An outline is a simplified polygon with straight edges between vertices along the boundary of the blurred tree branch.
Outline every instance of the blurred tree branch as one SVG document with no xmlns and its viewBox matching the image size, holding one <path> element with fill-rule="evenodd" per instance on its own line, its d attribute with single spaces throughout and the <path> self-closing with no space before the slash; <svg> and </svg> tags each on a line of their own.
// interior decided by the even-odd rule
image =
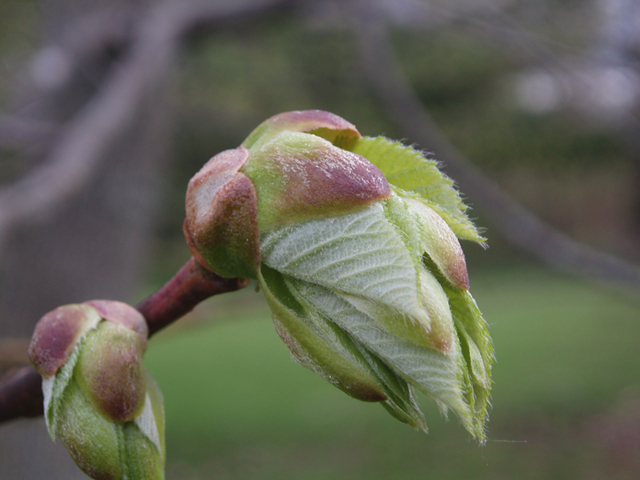
<svg viewBox="0 0 640 480">
<path fill-rule="evenodd" d="M 30 152 L 34 147 L 50 143 L 51 139 L 59 134 L 59 125 L 54 125 L 49 122 L 40 121 L 21 118 L 15 115 L 0 115 L 0 150 L 14 150 Z"/>
<path fill-rule="evenodd" d="M 138 22 L 127 17 L 102 30 L 82 29 L 90 37 L 80 55 L 88 55 L 103 50 L 106 43 L 121 49 L 122 60 L 113 65 L 91 100 L 64 125 L 55 125 L 14 117 L 0 117 L 0 147 L 9 146 L 9 139 L 15 139 L 20 144 L 29 144 L 38 139 L 51 143 L 51 148 L 42 163 L 17 182 L 0 190 L 0 242 L 15 226 L 46 216 L 76 194 L 96 172 L 106 150 L 133 126 L 150 93 L 167 80 L 179 58 L 180 49 L 184 42 L 203 31 L 210 31 L 232 22 L 246 22 L 253 19 L 262 20 L 265 14 L 286 11 L 299 3 L 291 0 L 261 0 L 236 3 L 228 2 L 222 6 L 208 2 L 179 2 L 161 5 L 142 15 Z M 638 294 L 640 290 L 640 269 L 622 260 L 580 244 L 552 228 L 517 203 L 469 162 L 446 138 L 421 103 L 399 66 L 388 37 L 385 20 L 372 11 L 367 2 L 358 2 L 354 28 L 367 80 L 389 115 L 409 138 L 433 150 L 475 205 L 485 213 L 489 221 L 515 246 L 554 267 Z M 0 384 L 0 421 L 35 412 L 28 406 L 41 403 L 38 379 L 27 369 Z M 153 332 L 187 312 L 187 303 L 200 301 L 208 296 L 239 288 L 241 282 L 229 285 L 223 282 L 203 291 L 181 306 L 161 295 L 140 304 L 139 308 L 152 324 L 156 316 L 167 315 L 165 319 L 154 324 Z"/>
<path fill-rule="evenodd" d="M 464 155 L 451 144 L 424 107 L 402 71 L 390 42 L 385 22 L 361 2 L 356 2 L 358 13 L 353 15 L 354 29 L 367 81 L 383 105 L 389 116 L 408 137 L 435 152 L 437 158 L 444 163 L 445 169 L 465 193 L 485 214 L 487 219 L 512 245 L 551 266 L 581 277 L 586 277 L 631 294 L 636 297 L 640 296 L 640 268 L 624 260 L 576 242 L 544 222 L 520 205 L 494 182 L 472 165 Z"/>
<path fill-rule="evenodd" d="M 105 48 L 105 44 L 120 46 L 131 36 L 131 45 L 90 102 L 62 128 L 42 122 L 6 116 L 0 118 L 0 146 L 12 140 L 18 143 L 32 143 L 37 140 L 54 142 L 45 160 L 17 182 L 0 189 L 0 242 L 16 224 L 44 217 L 79 191 L 95 171 L 107 147 L 131 127 L 147 93 L 156 84 L 165 80 L 177 60 L 180 46 L 188 37 L 231 21 L 245 21 L 278 8 L 288 8 L 294 3 L 281 0 L 262 0 L 224 7 L 206 2 L 187 2 L 163 4 L 144 16 L 130 34 L 126 28 L 132 23 L 133 9 L 124 14 L 91 17 L 78 27 L 74 40 L 73 58 L 94 55 Z M 473 201 L 484 210 L 510 241 L 524 249 L 533 252 L 548 263 L 557 265 L 580 275 L 588 275 L 615 282 L 622 280 L 636 287 L 640 282 L 637 269 L 618 259 L 577 244 L 539 220 L 514 202 L 468 162 L 442 134 L 415 95 L 395 59 L 384 28 L 384 22 L 367 2 L 357 2 L 358 39 L 369 82 L 393 118 L 410 137 L 434 150 Z M 489 11 L 487 18 L 500 20 L 468 20 L 467 16 L 436 9 L 434 29 L 450 22 L 465 22 L 479 27 L 506 44 L 520 46 L 527 42 L 508 25 L 500 12 Z M 537 44 L 524 50 L 545 61 L 555 60 L 548 50 Z"/>
<path fill-rule="evenodd" d="M 155 293 L 138 304 L 136 308 L 144 317 L 148 325 L 150 336 L 174 322 L 189 312 L 202 301 L 219 294 L 232 292 L 245 287 L 249 284 L 249 280 L 240 278 L 224 278 L 203 268 L 191 257 L 171 280 Z M 40 375 L 31 367 L 24 367 L 9 374 L 0 384 L 0 423 L 20 417 L 37 416 L 43 414 L 43 399 Z"/>
<path fill-rule="evenodd" d="M 65 125 L 44 161 L 16 182 L 0 190 L 0 245 L 10 230 L 19 223 L 45 217 L 80 190 L 95 171 L 106 150 L 122 135 L 130 130 L 149 94 L 172 73 L 181 44 L 187 37 L 203 30 L 219 27 L 229 22 L 246 21 L 289 3 L 283 0 L 261 0 L 252 2 L 228 3 L 221 5 L 209 2 L 180 2 L 163 4 L 146 15 L 134 29 L 132 44 L 121 61 L 115 66 L 93 99 Z M 96 35 L 84 26 L 81 30 L 87 32 L 89 38 L 85 44 L 94 45 L 96 50 L 104 47 L 104 42 L 112 42 L 114 37 L 105 32 L 112 32 L 120 39 L 121 31 L 117 28 L 101 28 Z M 35 136 L 41 133 L 32 125 L 26 125 Z M 13 128 L 19 122 L 14 119 Z"/>
<path fill-rule="evenodd" d="M 175 70 L 183 44 L 200 33 L 267 20 L 266 14 L 287 9 L 292 2 L 285 0 L 260 0 L 254 1 L 216 3 L 203 1 L 165 3 L 142 12 L 129 9 L 114 18 L 108 16 L 95 29 L 91 27 L 100 15 L 90 17 L 80 24 L 71 55 L 59 50 L 53 60 L 62 61 L 104 54 L 105 49 L 119 49 L 119 61 L 110 63 L 107 71 L 95 86 L 95 93 L 67 122 L 53 128 L 39 128 L 43 125 L 36 115 L 5 116 L 0 123 L 0 139 L 11 139 L 28 146 L 46 136 L 51 146 L 41 163 L 16 182 L 0 189 L 0 243 L 19 226 L 33 224 L 53 215 L 81 193 L 100 171 L 107 152 L 119 144 L 132 149 L 125 139 L 140 120 L 154 121 L 140 113 L 160 101 L 166 92 L 162 87 Z M 188 267 L 180 271 L 173 280 L 150 301 L 143 302 L 140 308 L 148 322 L 152 333 L 185 314 L 197 303 L 213 295 L 238 289 L 246 285 L 243 280 L 221 278 L 214 274 L 200 275 Z M 17 371 L 0 383 L 0 421 L 42 413 L 42 396 L 39 377 L 32 368 Z M 26 104 L 45 103 L 62 90 L 73 87 L 64 84 L 44 89 L 36 99 L 27 99 Z M 95 244 L 87 249 L 92 258 L 97 256 L 99 248 Z M 24 296 L 43 295 L 41 291 L 30 289 Z M 39 271 L 35 283 L 40 284 L 47 278 Z M 24 269 L 24 262 L 18 271 L 29 275 L 30 269 Z M 58 301 L 69 302 L 69 291 Z M 92 270 L 95 278 L 105 273 Z M 166 294 L 167 288 L 180 298 Z M 108 233 L 96 228 L 98 236 Z M 78 232 L 66 231 L 67 235 L 76 236 Z M 0 146 L 12 147 L 6 140 Z M 90 218 L 92 229 L 97 219 Z M 69 227 L 63 222 L 59 222 L 62 229 Z M 14 134 L 19 130 L 21 135 L 16 139 Z M 103 212 L 92 211 L 94 217 Z M 69 60 L 72 67 L 77 60 Z"/>
</svg>

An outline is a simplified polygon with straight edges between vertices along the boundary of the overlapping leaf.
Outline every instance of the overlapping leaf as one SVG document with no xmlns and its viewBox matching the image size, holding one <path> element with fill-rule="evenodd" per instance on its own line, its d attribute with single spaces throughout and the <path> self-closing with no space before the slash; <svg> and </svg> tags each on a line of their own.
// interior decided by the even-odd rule
<svg viewBox="0 0 640 480">
<path fill-rule="evenodd" d="M 389 366 L 336 324 L 321 310 L 315 308 L 301 292 L 295 280 L 284 276 L 275 270 L 263 266 L 259 279 L 272 312 L 277 331 L 289 347 L 294 358 L 300 363 L 350 395 L 363 400 L 381 401 L 387 410 L 398 419 L 418 429 L 426 430 L 425 420 L 415 400 L 412 387 L 401 377 L 396 374 Z"/>
<path fill-rule="evenodd" d="M 379 203 L 355 213 L 338 217 L 309 221 L 278 229 L 264 234 L 262 240 L 262 263 L 288 276 L 327 287 L 345 294 L 373 301 L 371 308 L 378 308 L 383 314 L 375 316 L 376 321 L 383 322 L 385 326 L 401 337 L 413 339 L 424 337 L 424 326 L 428 326 L 429 320 L 421 306 L 417 291 L 417 277 L 415 263 L 401 238 L 386 218 L 383 208 Z"/>
<path fill-rule="evenodd" d="M 454 232 L 459 238 L 482 242 L 484 239 L 466 214 L 468 208 L 463 202 L 459 194 L 454 187 L 454 182 L 440 171 L 436 161 L 428 159 L 420 152 L 410 147 L 383 137 L 361 137 L 355 144 L 352 151 L 363 156 L 381 170 L 390 184 L 407 192 L 412 192 L 440 214 Z"/>
<path fill-rule="evenodd" d="M 458 333 L 448 351 L 440 351 L 418 341 L 421 325 L 417 319 L 426 314 L 420 302 L 419 276 L 431 275 L 429 268 L 414 257 L 416 250 L 407 248 L 406 229 L 400 230 L 386 218 L 383 205 L 377 204 L 358 212 L 334 218 L 309 221 L 267 232 L 262 239 L 263 271 L 269 277 L 260 279 L 281 334 L 289 335 L 288 343 L 301 341 L 311 346 L 295 345 L 292 350 L 300 362 L 328 378 L 326 357 L 338 361 L 327 352 L 334 352 L 371 376 L 383 387 L 387 397 L 397 396 L 401 401 L 386 402 L 392 413 L 411 424 L 418 424 L 410 386 L 419 388 L 433 398 L 443 411 L 451 408 L 469 431 L 481 440 L 488 396 L 488 372 L 484 364 L 490 365 L 490 357 L 484 357 L 488 339 L 481 327 L 473 326 L 478 319 L 469 302 L 473 300 L 465 291 L 448 285 L 442 293 L 446 305 L 449 300 Z M 400 388 L 390 388 L 391 384 L 409 386 Z M 295 353 L 298 347 L 306 356 Z M 320 344 L 327 350 L 317 350 Z M 424 320 L 429 328 L 430 318 Z"/>
</svg>

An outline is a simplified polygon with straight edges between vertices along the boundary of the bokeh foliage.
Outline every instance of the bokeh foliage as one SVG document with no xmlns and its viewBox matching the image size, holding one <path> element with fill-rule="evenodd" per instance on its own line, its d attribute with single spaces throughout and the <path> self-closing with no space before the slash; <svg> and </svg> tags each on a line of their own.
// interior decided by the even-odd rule
<svg viewBox="0 0 640 480">
<path fill-rule="evenodd" d="M 637 450 L 616 451 L 617 442 L 623 442 L 640 420 L 640 360 L 636 354 L 640 328 L 638 305 L 597 290 L 588 284 L 552 274 L 526 264 L 471 271 L 472 290 L 490 322 L 497 352 L 492 412 L 486 447 L 477 447 L 463 430 L 442 419 L 433 404 L 423 397 L 430 432 L 427 436 L 391 420 L 376 406 L 355 402 L 293 362 L 273 329 L 266 306 L 249 290 L 230 295 L 227 306 L 214 300 L 197 312 L 196 318 L 216 321 L 176 328 L 152 340 L 145 362 L 162 387 L 166 401 L 169 460 L 168 473 L 176 478 L 333 478 L 338 479 L 489 478 L 580 479 L 591 473 L 598 478 L 634 478 L 626 471 L 637 467 Z M 238 316 L 237 304 L 252 304 L 252 310 Z"/>
<path fill-rule="evenodd" d="M 491 248 L 487 252 L 466 244 L 473 291 L 491 326 L 497 352 L 493 408 L 487 447 L 477 448 L 460 428 L 445 424 L 432 407 L 427 419 L 432 432 L 427 437 L 387 418 L 379 408 L 355 402 L 292 362 L 274 331 L 265 307 L 250 290 L 214 299 L 190 318 L 212 323 L 169 331 L 151 342 L 146 362 L 166 395 L 168 425 L 169 479 L 331 478 L 344 479 L 494 478 L 638 478 L 640 451 L 640 367 L 637 354 L 640 335 L 639 306 L 589 285 L 524 265 L 490 229 L 486 233 Z M 455 27 L 446 32 L 396 28 L 393 37 L 399 58 L 417 93 L 451 140 L 478 166 L 496 178 L 514 196 L 567 233 L 613 251 L 629 253 L 629 231 L 638 228 L 636 170 L 629 152 L 612 126 L 580 117 L 576 112 L 560 110 L 539 115 L 515 108 L 509 81 L 529 60 L 508 54 L 471 30 Z M 352 36 L 345 25 L 302 20 L 296 17 L 201 37 L 190 45 L 175 79 L 179 89 L 174 155 L 146 284 L 139 290 L 148 292 L 165 282 L 189 256 L 181 234 L 185 188 L 189 178 L 215 153 L 237 146 L 260 121 L 283 110 L 316 108 L 331 111 L 355 123 L 364 135 L 404 136 L 388 120 L 366 85 Z M 38 1 L 0 1 L 0 105 L 9 108 L 20 81 L 15 72 L 28 72 L 30 55 L 46 40 L 38 25 Z M 536 34 L 554 48 L 561 43 L 587 52 L 597 23 L 581 2 L 544 2 L 549 11 Z M 2 155 L 0 175 L 4 182 L 26 169 L 18 156 Z M 482 212 L 472 212 L 486 226 Z"/>
</svg>

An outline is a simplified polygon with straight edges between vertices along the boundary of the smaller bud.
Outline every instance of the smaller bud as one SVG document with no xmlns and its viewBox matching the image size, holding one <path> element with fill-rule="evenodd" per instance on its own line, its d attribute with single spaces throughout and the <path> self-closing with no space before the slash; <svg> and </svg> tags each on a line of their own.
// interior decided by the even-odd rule
<svg viewBox="0 0 640 480">
<path fill-rule="evenodd" d="M 156 384 L 144 369 L 142 358 L 147 342 L 147 325 L 141 314 L 130 306 L 119 302 L 96 300 L 78 305 L 66 305 L 46 314 L 37 325 L 30 349 L 30 356 L 36 368 L 43 376 L 43 391 L 45 399 L 45 419 L 51 436 L 60 438 L 80 468 L 92 478 L 122 480 L 131 478 L 155 480 L 164 478 L 164 421 L 161 396 Z"/>
</svg>

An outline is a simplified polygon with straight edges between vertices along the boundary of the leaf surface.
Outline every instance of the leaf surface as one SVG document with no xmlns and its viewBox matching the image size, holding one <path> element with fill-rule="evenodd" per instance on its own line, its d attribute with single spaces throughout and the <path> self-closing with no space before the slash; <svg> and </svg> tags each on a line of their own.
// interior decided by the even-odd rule
<svg viewBox="0 0 640 480">
<path fill-rule="evenodd" d="M 426 334 L 430 320 L 422 307 L 418 294 L 418 281 L 415 262 L 398 232 L 389 222 L 381 205 L 375 204 L 358 212 L 337 217 L 312 220 L 270 231 L 262 237 L 262 263 L 289 277 L 324 286 L 347 295 L 366 300 L 372 308 L 385 314 L 375 315 L 375 319 L 400 337 L 429 344 Z"/>
<path fill-rule="evenodd" d="M 472 415 L 464 396 L 464 361 L 459 346 L 456 342 L 449 353 L 445 354 L 433 349 L 420 346 L 399 338 L 379 326 L 377 322 L 338 294 L 324 287 L 306 282 L 297 281 L 298 290 L 317 310 L 324 313 L 369 351 L 380 359 L 398 375 L 417 387 L 436 401 L 444 414 L 449 407 L 457 414 L 466 428 L 475 435 Z"/>
<path fill-rule="evenodd" d="M 441 172 L 436 161 L 428 159 L 419 151 L 411 147 L 384 137 L 362 137 L 356 141 L 352 151 L 364 157 L 381 170 L 389 183 L 395 187 L 412 193 L 431 207 L 443 218 L 458 237 L 483 243 L 484 239 L 466 214 L 468 208 L 463 202 L 451 179 Z"/>
<path fill-rule="evenodd" d="M 416 428 L 426 431 L 426 421 L 415 400 L 412 387 L 378 358 L 360 344 L 319 310 L 313 307 L 299 290 L 300 282 L 286 277 L 274 270 L 263 267 L 259 280 L 272 311 L 275 325 L 278 332 L 290 349 L 294 359 L 353 397 L 363 400 L 381 401 L 387 410 L 398 419 Z"/>
</svg>

